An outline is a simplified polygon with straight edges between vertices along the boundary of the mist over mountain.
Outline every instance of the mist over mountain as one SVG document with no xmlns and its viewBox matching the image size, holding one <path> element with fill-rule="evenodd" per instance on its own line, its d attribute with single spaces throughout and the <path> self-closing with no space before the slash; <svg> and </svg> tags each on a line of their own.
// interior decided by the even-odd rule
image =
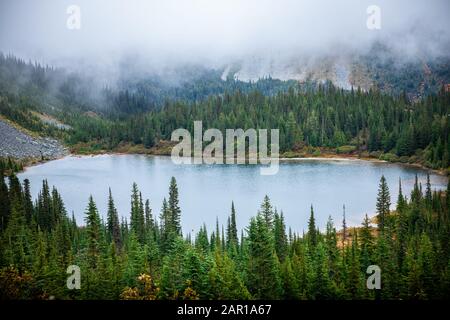
<svg viewBox="0 0 450 320">
<path fill-rule="evenodd" d="M 122 79 L 157 76 L 175 84 L 187 76 L 179 74 L 180 68 L 221 70 L 223 80 L 230 76 L 245 81 L 268 77 L 284 80 L 290 79 L 303 80 L 310 78 L 321 81 L 328 79 L 345 88 L 355 85 L 370 86 L 371 78 L 358 81 L 352 78 L 365 78 L 365 72 L 355 72 L 356 65 L 365 59 L 383 59 L 384 53 L 392 63 L 399 67 L 409 63 L 429 63 L 441 58 L 447 58 L 450 51 L 450 23 L 447 18 L 450 7 L 448 1 L 434 0 L 432 5 L 424 1 L 339 1 L 296 1 L 292 0 L 272 1 L 205 0 L 131 1 L 116 0 L 108 1 L 57 1 L 44 0 L 32 2 L 20 0 L 16 1 L 2 1 L 0 9 L 0 51 L 72 71 L 94 74 L 100 82 L 113 84 Z M 371 30 L 366 25 L 371 14 L 368 7 L 375 4 L 380 8 L 380 29 Z M 79 9 L 80 29 L 69 29 L 66 22 L 72 15 L 67 11 L 70 5 L 76 5 Z M 372 50 L 376 44 L 382 44 L 386 50 L 378 50 L 375 57 Z"/>
</svg>

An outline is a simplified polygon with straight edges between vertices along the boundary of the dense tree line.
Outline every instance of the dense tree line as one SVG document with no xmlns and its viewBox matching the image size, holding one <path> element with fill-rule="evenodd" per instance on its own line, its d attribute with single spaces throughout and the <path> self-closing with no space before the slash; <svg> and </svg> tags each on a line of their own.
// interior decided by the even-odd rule
<svg viewBox="0 0 450 320">
<path fill-rule="evenodd" d="M 236 211 L 233 203 L 225 227 L 218 223 L 213 231 L 203 225 L 195 235 L 182 235 L 177 183 L 174 177 L 170 182 L 169 192 L 158 215 L 134 184 L 131 189 L 129 221 L 120 218 L 114 203 L 113 190 L 109 192 L 107 212 L 100 214 L 93 198 L 89 196 L 83 226 L 78 225 L 73 215 L 68 217 L 63 200 L 55 187 L 51 188 L 45 180 L 35 202 L 31 198 L 29 180 L 20 182 L 13 172 L 0 179 L 0 246 L 0 298 L 5 299 L 47 299 L 51 297 L 59 299 L 358 299 L 432 299 L 450 297 L 450 183 L 447 191 L 432 191 L 429 181 L 423 186 L 416 181 L 412 192 L 408 199 L 400 190 L 395 211 L 390 210 L 391 200 L 385 178 L 381 178 L 376 204 L 377 209 L 376 226 L 366 216 L 360 228 L 347 228 L 344 217 L 342 230 L 338 231 L 331 218 L 322 232 L 315 222 L 315 212 L 311 206 L 307 230 L 300 235 L 285 225 L 283 214 L 273 207 L 268 196 L 264 198 L 260 209 L 241 233 L 236 226 Z M 78 265 L 81 270 L 81 290 L 68 290 L 66 285 L 68 265 Z M 366 286 L 368 265 L 378 265 L 381 270 L 381 290 L 368 290 Z"/>
<path fill-rule="evenodd" d="M 358 89 L 347 91 L 338 89 L 329 83 L 323 85 L 283 83 L 273 79 L 263 79 L 249 86 L 231 79 L 224 81 L 217 76 L 203 75 L 199 83 L 193 80 L 163 93 L 159 90 L 150 90 L 152 81 L 136 80 L 131 89 L 98 89 L 97 95 L 91 92 L 95 87 L 77 78 L 66 76 L 63 81 L 59 78 L 61 71 L 36 64 L 32 65 L 13 57 L 6 57 L 0 54 L 0 114 L 33 131 L 63 139 L 77 150 L 83 145 L 87 151 L 113 150 L 124 143 L 142 146 L 146 148 L 158 147 L 162 141 L 170 140 L 171 133 L 178 128 L 186 128 L 192 131 L 194 120 L 202 120 L 204 128 L 233 129 L 263 128 L 280 130 L 280 149 L 287 156 L 298 155 L 301 150 L 312 153 L 323 147 L 340 152 L 365 153 L 385 160 L 418 163 L 433 168 L 448 168 L 450 162 L 449 149 L 450 140 L 449 120 L 450 94 L 443 89 L 412 103 L 405 94 L 390 96 L 375 90 L 365 92 Z M 72 127 L 67 130 L 60 130 L 42 122 L 30 111 L 47 112 Z M 224 82 L 224 88 L 207 90 L 202 95 L 203 87 L 211 86 L 217 82 Z M 161 93 L 158 99 L 156 92 Z"/>
<path fill-rule="evenodd" d="M 395 97 L 387 96 L 375 91 L 364 92 L 357 90 L 348 92 L 337 89 L 330 84 L 313 91 L 304 92 L 292 89 L 272 97 L 265 96 L 258 92 L 247 94 L 239 92 L 212 97 L 204 101 L 193 104 L 182 102 L 167 102 L 161 110 L 129 117 L 125 120 L 117 121 L 81 116 L 76 116 L 66 120 L 78 129 L 69 139 L 70 143 L 96 141 L 101 148 L 112 149 L 124 141 L 149 147 L 157 145 L 161 140 L 170 140 L 171 133 L 178 128 L 186 128 L 193 132 L 193 120 L 203 120 L 203 128 L 217 128 L 223 132 L 228 128 L 256 128 L 280 129 L 280 150 L 287 153 L 307 148 L 324 147 L 358 153 L 366 152 L 386 160 L 408 162 L 418 162 L 433 168 L 447 168 L 449 164 L 449 120 L 450 94 L 443 91 L 412 105 L 405 97 Z"/>
</svg>

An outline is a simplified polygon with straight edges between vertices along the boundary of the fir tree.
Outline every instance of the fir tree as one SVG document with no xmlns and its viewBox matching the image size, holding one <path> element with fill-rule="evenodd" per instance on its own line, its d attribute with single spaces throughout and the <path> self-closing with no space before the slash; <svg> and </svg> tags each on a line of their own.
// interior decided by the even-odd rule
<svg viewBox="0 0 450 320">
<path fill-rule="evenodd" d="M 311 204 L 310 217 L 308 221 L 308 234 L 307 234 L 310 247 L 313 249 L 317 244 L 317 231 L 315 223 L 314 212 L 312 205 Z"/>
<path fill-rule="evenodd" d="M 236 223 L 236 214 L 234 204 L 234 202 L 232 202 L 231 209 L 231 213 L 227 230 L 227 242 L 229 247 L 233 247 L 233 246 L 237 248 L 238 244 L 237 226 Z"/>
<path fill-rule="evenodd" d="M 170 182 L 168 207 L 170 214 L 170 228 L 174 234 L 182 236 L 181 235 L 181 221 L 180 223 L 181 215 L 181 211 L 179 206 L 178 193 L 178 189 L 175 177 L 172 177 Z"/>
<path fill-rule="evenodd" d="M 2 174 L 0 177 L 0 205 L 0 231 L 4 231 L 6 228 L 10 215 L 11 210 L 10 205 L 10 198 L 8 192 L 8 188 L 4 180 L 4 178 Z"/>
<path fill-rule="evenodd" d="M 267 225 L 269 229 L 269 230 L 273 230 L 273 226 L 274 214 L 273 209 L 268 196 L 266 194 L 261 205 L 261 214 L 262 214 Z"/>
<path fill-rule="evenodd" d="M 120 229 L 118 213 L 114 203 L 114 200 L 112 196 L 111 189 L 109 188 L 108 206 L 107 217 L 107 228 L 110 236 L 115 245 L 115 248 L 120 249 L 122 246 L 122 242 Z"/>
<path fill-rule="evenodd" d="M 284 261 L 284 260 L 288 253 L 288 244 L 286 232 L 286 225 L 285 227 L 283 212 L 281 212 L 279 216 L 275 210 L 274 219 L 274 234 L 275 246 L 277 255 L 281 262 Z"/>
<path fill-rule="evenodd" d="M 275 252 L 273 237 L 272 237 L 265 218 L 262 214 L 258 214 L 256 218 L 252 218 L 250 222 L 248 239 L 249 243 L 249 256 L 247 276 L 247 284 L 250 289 L 250 293 L 257 299 L 280 299 L 283 293 L 282 285 L 279 272 L 280 268 L 278 259 Z"/>
<path fill-rule="evenodd" d="M 87 234 L 88 244 L 88 254 L 89 266 L 94 269 L 97 267 L 100 253 L 100 218 L 98 213 L 97 208 L 92 196 L 90 196 L 88 206 L 86 210 L 86 216 L 85 218 Z"/>
<path fill-rule="evenodd" d="M 380 231 L 384 231 L 385 225 L 386 227 L 386 222 L 388 219 L 390 211 L 390 198 L 389 189 L 385 178 L 384 175 L 380 178 L 380 182 L 379 186 L 376 206 L 378 217 L 378 227 Z"/>
<path fill-rule="evenodd" d="M 30 181 L 27 179 L 25 179 L 23 185 L 24 183 L 24 189 L 23 187 L 24 193 L 24 207 L 26 220 L 28 224 L 30 223 L 34 214 L 34 210 L 32 200 L 30 188 Z"/>
</svg>

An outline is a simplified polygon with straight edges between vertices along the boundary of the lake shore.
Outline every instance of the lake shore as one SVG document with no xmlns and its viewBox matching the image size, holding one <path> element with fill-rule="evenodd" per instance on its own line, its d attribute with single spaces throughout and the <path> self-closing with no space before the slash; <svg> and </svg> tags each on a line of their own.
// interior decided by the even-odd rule
<svg viewBox="0 0 450 320">
<path fill-rule="evenodd" d="M 375 163 L 383 163 L 422 169 L 448 178 L 448 173 L 444 170 L 439 170 L 428 168 L 420 164 L 393 162 L 375 158 L 365 157 L 358 157 L 354 155 L 338 155 L 316 156 L 309 155 L 311 156 L 299 157 L 280 157 L 279 162 L 291 162 L 314 161 L 361 161 Z M 91 157 L 107 155 L 142 155 L 152 157 L 159 157 L 170 158 L 170 155 L 166 154 L 141 153 L 110 151 L 103 151 L 105 152 L 81 153 L 72 153 L 53 159 L 38 160 L 36 159 L 29 159 L 23 163 L 23 171 L 30 167 L 36 166 L 50 161 L 62 159 L 68 157 L 76 157 L 80 158 L 85 157 Z"/>
<path fill-rule="evenodd" d="M 286 152 L 281 154 L 279 158 L 280 162 L 322 161 L 365 161 L 375 163 L 386 163 L 395 164 L 407 167 L 418 168 L 444 176 L 448 177 L 450 173 L 447 169 L 433 169 L 426 166 L 421 163 L 415 163 L 396 161 L 390 161 L 371 156 L 369 153 L 365 152 L 359 154 L 355 153 L 337 153 L 335 149 L 325 148 L 316 148 L 314 153 L 306 148 L 296 152 Z M 111 155 L 130 155 L 134 154 L 139 155 L 153 156 L 170 157 L 171 150 L 174 144 L 166 141 L 161 141 L 159 145 L 151 148 L 146 148 L 141 145 L 122 144 L 111 150 L 102 149 L 98 150 L 94 150 L 89 147 L 85 149 L 78 146 L 67 147 L 70 152 L 55 158 L 49 159 L 36 159 L 38 158 L 23 159 L 22 162 L 24 170 L 28 167 L 34 166 L 45 163 L 49 161 L 56 160 L 69 156 L 81 157 L 86 156 Z"/>
</svg>

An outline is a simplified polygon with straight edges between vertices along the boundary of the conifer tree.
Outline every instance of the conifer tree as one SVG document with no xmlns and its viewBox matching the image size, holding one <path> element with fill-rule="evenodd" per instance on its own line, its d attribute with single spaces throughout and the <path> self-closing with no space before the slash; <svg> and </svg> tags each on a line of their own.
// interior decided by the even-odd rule
<svg viewBox="0 0 450 320">
<path fill-rule="evenodd" d="M 156 240 L 155 222 L 153 218 L 152 211 L 151 209 L 149 200 L 147 199 L 145 203 L 145 232 L 148 238 L 153 239 L 151 240 Z"/>
<path fill-rule="evenodd" d="M 283 212 L 281 212 L 279 216 L 275 210 L 274 219 L 274 234 L 275 246 L 277 255 L 281 262 L 284 261 L 284 260 L 288 253 L 288 244 L 286 232 L 286 225 L 285 227 Z"/>
<path fill-rule="evenodd" d="M 330 215 L 327 222 L 325 238 L 325 244 L 327 252 L 329 269 L 330 278 L 335 278 L 337 273 L 339 261 L 339 251 L 337 245 L 337 235 L 333 220 Z"/>
<path fill-rule="evenodd" d="M 343 212 L 342 229 L 342 247 L 346 247 L 345 246 L 347 243 L 347 229 L 346 216 L 346 212 L 345 203 L 343 206 Z"/>
<path fill-rule="evenodd" d="M 178 191 L 177 183 L 175 177 L 172 177 L 170 182 L 169 193 L 169 197 L 168 206 L 171 217 L 170 218 L 170 225 L 171 223 L 170 229 L 175 233 L 173 234 L 182 236 L 181 229 L 181 211 L 179 206 Z"/>
<path fill-rule="evenodd" d="M 351 251 L 349 265 L 350 268 L 349 273 L 349 286 L 348 290 L 352 298 L 355 299 L 361 298 L 362 290 L 362 282 L 360 262 L 360 253 L 357 232 L 355 228 L 352 234 L 352 238 Z"/>
<path fill-rule="evenodd" d="M 289 300 L 293 300 L 300 299 L 301 295 L 299 290 L 298 281 L 295 276 L 289 256 L 287 256 L 281 265 L 281 278 L 283 285 L 283 291 L 284 293 L 283 298 Z"/>
<path fill-rule="evenodd" d="M 209 243 L 206 225 L 204 223 L 203 225 L 200 229 L 195 239 L 195 247 L 202 252 L 206 254 L 207 253 L 209 252 L 210 246 L 209 248 Z"/>
<path fill-rule="evenodd" d="M 100 219 L 95 202 L 94 201 L 92 195 L 89 198 L 88 206 L 86 210 L 86 216 L 85 218 L 87 234 L 88 246 L 88 254 L 89 266 L 94 269 L 97 267 L 100 253 Z"/>
<path fill-rule="evenodd" d="M 273 226 L 274 214 L 273 209 L 268 196 L 266 194 L 261 205 L 261 214 L 262 214 L 267 225 L 269 229 L 269 230 L 273 230 Z"/>
<path fill-rule="evenodd" d="M 145 241 L 145 216 L 143 202 L 141 193 L 140 193 L 136 183 L 133 183 L 132 189 L 131 202 L 130 226 L 131 232 L 135 233 L 140 243 L 143 244 Z"/>
<path fill-rule="evenodd" d="M 160 224 L 161 240 L 161 248 L 163 252 L 167 251 L 169 249 L 172 242 L 175 237 L 175 234 L 172 227 L 172 217 L 166 198 L 164 198 L 163 201 L 160 216 L 160 220 L 161 226 Z"/>
<path fill-rule="evenodd" d="M 273 237 L 267 225 L 267 221 L 260 212 L 256 217 L 251 219 L 248 233 L 249 249 L 249 256 L 247 274 L 247 285 L 251 293 L 254 298 L 261 299 L 280 299 L 283 293 L 282 285 L 279 272 L 280 268 L 278 259 L 275 252 Z"/>
<path fill-rule="evenodd" d="M 361 250 L 363 254 L 367 254 L 367 256 L 368 260 L 365 262 L 370 262 L 373 252 L 374 241 L 372 231 L 370 220 L 367 214 L 366 214 L 363 221 L 361 230 L 360 235 Z"/>
<path fill-rule="evenodd" d="M 4 178 L 2 174 L 0 177 L 0 204 L 1 202 L 0 209 L 0 231 L 4 231 L 6 228 L 9 218 L 11 210 L 10 205 L 10 198 L 8 192 L 8 188 L 4 180 Z"/>
<path fill-rule="evenodd" d="M 311 206 L 310 213 L 310 217 L 308 221 L 308 232 L 307 237 L 308 235 L 308 241 L 311 248 L 312 249 L 314 249 L 317 244 L 317 231 L 315 223 L 314 212 L 312 205 Z"/>
<path fill-rule="evenodd" d="M 227 230 L 227 242 L 229 247 L 233 247 L 233 246 L 237 248 L 238 242 L 237 228 L 236 221 L 236 214 L 234 204 L 234 202 L 232 202 L 231 209 L 231 214 L 229 218 L 229 222 Z"/>
<path fill-rule="evenodd" d="M 209 279 L 210 293 L 213 298 L 230 300 L 239 299 L 250 299 L 250 294 L 245 286 L 240 274 L 239 274 L 233 261 L 226 253 L 222 254 L 215 251 L 213 263 L 208 275 Z"/>
<path fill-rule="evenodd" d="M 384 231 L 385 226 L 389 216 L 390 210 L 390 198 L 389 189 L 384 175 L 382 175 L 379 186 L 376 206 L 378 217 L 378 227 L 380 231 Z"/>
<path fill-rule="evenodd" d="M 30 181 L 27 179 L 25 179 L 23 185 L 24 183 L 24 189 L 23 187 L 24 193 L 24 205 L 25 215 L 27 223 L 30 223 L 34 214 L 34 210 L 32 200 L 30 188 Z"/>
<path fill-rule="evenodd" d="M 115 246 L 115 248 L 120 249 L 122 246 L 122 242 L 120 229 L 118 213 L 114 203 L 114 200 L 112 196 L 111 189 L 109 188 L 108 204 L 107 219 L 107 228 L 112 241 L 114 242 Z"/>
<path fill-rule="evenodd" d="M 426 189 L 425 198 L 427 207 L 430 207 L 432 203 L 432 192 L 431 187 L 430 176 L 428 172 L 427 174 Z"/>
</svg>

